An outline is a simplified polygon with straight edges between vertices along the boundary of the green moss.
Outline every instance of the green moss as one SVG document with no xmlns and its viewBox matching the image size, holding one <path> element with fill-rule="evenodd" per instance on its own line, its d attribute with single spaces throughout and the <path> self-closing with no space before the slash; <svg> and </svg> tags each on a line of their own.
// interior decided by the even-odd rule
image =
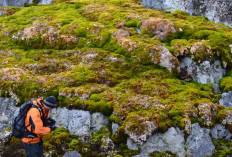
<svg viewBox="0 0 232 157">
<path fill-rule="evenodd" d="M 184 11 L 178 10 L 177 10 L 172 13 L 174 17 L 176 17 L 182 19 L 186 19 L 189 15 L 190 14 Z"/>
<path fill-rule="evenodd" d="M 227 76 L 221 79 L 219 85 L 220 89 L 224 92 L 227 92 L 232 91 L 232 71 L 230 71 L 227 75 Z"/>
<path fill-rule="evenodd" d="M 151 157 L 168 157 L 166 156 L 170 157 L 174 157 L 175 155 L 173 153 L 169 152 L 155 152 L 148 155 Z"/>
<path fill-rule="evenodd" d="M 185 82 L 170 74 L 165 68 L 158 65 L 154 65 L 153 60 L 159 62 L 160 54 L 155 52 L 151 57 L 151 51 L 160 51 L 160 47 L 165 44 L 174 56 L 181 56 L 184 49 L 185 55 L 193 58 L 198 62 L 209 58 L 222 60 L 227 69 L 231 69 L 231 51 L 229 46 L 232 40 L 231 29 L 221 24 L 215 24 L 202 17 L 191 16 L 187 13 L 182 11 L 176 11 L 172 13 L 156 10 L 146 9 L 133 0 L 98 0 L 92 1 L 84 0 L 71 2 L 62 0 L 55 0 L 52 5 L 33 6 L 21 8 L 15 7 L 6 8 L 7 14 L 0 17 L 0 78 L 1 96 L 8 96 L 10 92 L 17 95 L 20 100 L 20 104 L 32 98 L 52 95 L 59 99 L 60 106 L 72 109 L 82 109 L 94 112 L 101 112 L 109 116 L 111 121 L 121 125 L 117 135 L 109 135 L 116 144 L 125 143 L 125 128 L 128 123 L 128 130 L 135 133 L 142 133 L 147 129 L 145 121 L 153 122 L 160 131 L 165 131 L 171 126 L 184 128 L 186 115 L 193 121 L 205 125 L 196 107 L 203 102 L 217 103 L 221 95 L 214 95 L 212 84 L 206 84 L 202 85 L 196 82 Z M 100 142 L 103 133 L 94 135 L 97 147 L 93 148 L 88 144 L 81 143 L 78 138 L 70 135 L 67 131 L 61 130 L 55 137 L 49 136 L 45 143 L 47 149 L 58 149 L 60 142 L 64 142 L 64 149 L 78 150 L 87 156 L 97 156 Z M 142 29 L 141 35 L 136 32 L 134 27 L 140 28 L 143 22 L 150 18 L 157 18 L 171 21 L 174 25 L 176 32 L 160 41 L 152 33 L 148 34 L 147 30 Z M 231 72 L 220 81 L 220 87 L 223 92 L 232 91 Z M 215 110 L 217 114 L 216 121 L 220 123 L 225 116 L 226 110 L 217 106 Z M 31 38 L 22 35 L 25 28 L 27 32 L 32 27 L 39 27 L 39 32 L 30 32 Z M 202 43 L 202 47 L 196 52 L 190 52 L 191 48 L 195 43 Z M 120 29 L 126 31 L 131 35 L 124 37 L 114 35 Z M 129 156 L 137 153 L 122 150 L 119 154 L 123 156 Z M 64 150 L 58 150 L 60 155 Z M 35 24 L 42 24 L 41 28 Z M 47 36 L 48 31 L 51 35 Z"/>
<path fill-rule="evenodd" d="M 140 153 L 139 150 L 132 150 L 128 149 L 126 144 L 120 145 L 120 149 L 119 147 L 121 153 L 123 153 L 120 155 L 128 157 L 131 156 L 138 155 Z"/>
<path fill-rule="evenodd" d="M 122 122 L 121 118 L 113 114 L 110 115 L 110 120 L 113 122 L 118 123 Z"/>
<path fill-rule="evenodd" d="M 215 146 L 215 149 L 212 155 L 214 157 L 222 157 L 227 156 L 232 154 L 232 150 L 231 147 L 232 143 L 224 139 L 214 139 L 213 142 Z"/>
<path fill-rule="evenodd" d="M 128 27 L 137 27 L 137 26 L 139 22 L 138 23 L 138 19 L 130 19 L 126 22 L 125 26 Z M 140 25 L 141 24 L 139 24 L 139 25 Z"/>
</svg>

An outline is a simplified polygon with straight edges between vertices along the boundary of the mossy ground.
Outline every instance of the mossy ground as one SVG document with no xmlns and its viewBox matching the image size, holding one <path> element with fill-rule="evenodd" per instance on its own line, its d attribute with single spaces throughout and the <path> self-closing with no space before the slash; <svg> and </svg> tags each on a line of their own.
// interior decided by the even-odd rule
<svg viewBox="0 0 232 157">
<path fill-rule="evenodd" d="M 128 131 L 143 133 L 147 126 L 138 128 L 142 119 L 157 123 L 159 131 L 165 131 L 171 126 L 185 127 L 184 121 L 187 117 L 193 122 L 198 122 L 202 125 L 206 126 L 201 112 L 198 112 L 198 106 L 204 103 L 214 104 L 217 117 L 213 119 L 210 127 L 224 118 L 225 109 L 221 106 L 216 104 L 220 98 L 220 95 L 214 95 L 212 84 L 202 85 L 196 82 L 186 82 L 169 73 L 165 68 L 153 64 L 149 52 L 157 46 L 165 45 L 174 56 L 178 56 L 182 49 L 186 49 L 186 55 L 199 62 L 210 58 L 212 60 L 221 59 L 228 70 L 232 67 L 230 43 L 232 43 L 232 29 L 221 24 L 215 24 L 203 17 L 189 16 L 186 12 L 178 11 L 171 13 L 147 9 L 132 0 L 100 0 L 90 1 L 86 0 L 74 1 L 57 1 L 49 6 L 33 6 L 20 8 L 14 7 L 8 7 L 4 16 L 0 17 L 0 84 L 2 96 L 7 96 L 14 92 L 20 100 L 19 105 L 35 97 L 54 95 L 59 100 L 60 106 L 72 109 L 82 109 L 94 112 L 101 112 L 111 117 L 111 121 L 120 124 L 118 140 L 124 136 L 124 128 L 128 124 Z M 165 38 L 158 40 L 156 34 L 142 28 L 143 21 L 151 18 L 157 18 L 171 21 L 176 31 L 168 34 Z M 231 72 L 220 83 L 220 88 L 224 91 L 232 91 L 232 77 Z M 60 138 L 67 140 L 70 145 L 77 142 L 76 138 L 64 132 Z M 190 47 L 199 42 L 203 43 L 202 49 L 194 53 L 190 51 Z M 120 28 L 130 35 L 119 39 L 114 35 Z M 58 139 L 48 139 L 47 147 L 55 148 Z M 141 35 L 135 31 L 141 28 Z M 212 50 L 206 53 L 208 47 Z"/>
</svg>

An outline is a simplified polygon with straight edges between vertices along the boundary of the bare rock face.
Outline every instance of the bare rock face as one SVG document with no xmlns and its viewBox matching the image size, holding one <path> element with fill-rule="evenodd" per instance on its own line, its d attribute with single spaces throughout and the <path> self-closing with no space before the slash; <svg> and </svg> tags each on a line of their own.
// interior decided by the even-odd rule
<svg viewBox="0 0 232 157">
<path fill-rule="evenodd" d="M 223 23 L 231 27 L 232 27 L 232 5 L 231 0 L 141 0 L 141 4 L 149 8 L 154 9 L 159 9 L 172 12 L 176 10 L 180 10 L 188 12 L 191 16 L 192 15 L 206 16 L 208 19 L 217 23 Z"/>
<path fill-rule="evenodd" d="M 56 122 L 57 127 L 62 127 L 67 128 L 70 132 L 71 134 L 80 135 L 84 135 L 89 134 L 94 131 L 98 130 L 109 123 L 109 117 L 107 117 L 100 113 L 95 113 L 91 115 L 89 111 L 75 110 L 69 110 L 66 108 L 56 108 L 58 109 L 53 109 L 50 114 L 51 118 L 57 121 Z"/>
<path fill-rule="evenodd" d="M 15 100 L 10 98 L 6 98 L 0 97 L 0 105 L 1 103 L 0 108 L 0 134 L 1 136 L 2 131 L 10 126 L 14 116 L 15 111 L 16 113 L 17 107 L 15 105 Z"/>
<path fill-rule="evenodd" d="M 10 6 L 14 6 L 23 7 L 25 3 L 30 3 L 28 4 L 32 3 L 32 0 L 1 0 L 0 2 L 0 6 L 5 6 L 3 7 Z"/>
<path fill-rule="evenodd" d="M 94 131 L 98 130 L 102 127 L 107 125 L 109 122 L 109 117 L 105 116 L 101 113 L 93 113 L 91 116 L 91 130 Z"/>
<path fill-rule="evenodd" d="M 147 153 L 158 152 L 162 152 L 169 151 L 175 154 L 176 156 L 181 157 L 189 156 L 194 157 L 198 157 L 211 156 L 213 151 L 215 147 L 212 142 L 211 138 L 209 134 L 210 130 L 205 128 L 201 128 L 197 122 L 192 125 L 192 129 L 190 134 L 185 142 L 184 136 L 185 136 L 183 132 L 177 128 L 172 127 L 168 129 L 165 133 L 157 133 L 149 137 L 145 142 L 141 144 L 135 143 L 132 139 L 128 138 L 127 141 L 127 145 L 129 149 L 136 150 L 141 150 L 142 152 L 141 157 L 145 155 Z M 215 130 L 210 132 L 215 132 L 212 134 L 216 136 L 221 133 L 216 131 L 220 129 L 220 127 Z M 228 132 L 223 132 L 223 137 L 229 136 Z"/>
<path fill-rule="evenodd" d="M 192 79 L 202 84 L 211 83 L 213 83 L 215 93 L 220 93 L 219 84 L 219 80 L 226 74 L 226 70 L 221 66 L 221 62 L 217 60 L 212 64 L 208 61 L 204 61 L 200 64 L 198 64 L 188 57 L 186 57 L 180 60 L 180 69 L 181 73 L 180 74 L 182 78 L 188 79 Z"/>
<path fill-rule="evenodd" d="M 127 145 L 129 149 L 137 150 L 139 149 L 146 154 L 146 153 L 159 152 L 169 151 L 175 154 L 179 157 L 186 157 L 185 146 L 184 134 L 177 128 L 171 127 L 168 131 L 163 134 L 159 133 L 157 133 L 149 137 L 146 142 L 140 145 L 135 143 L 129 138 L 127 140 Z"/>
<path fill-rule="evenodd" d="M 192 131 L 191 135 L 187 138 L 186 144 L 187 148 L 187 156 L 198 157 L 200 157 L 211 156 L 213 151 L 215 148 L 209 135 L 210 130 L 205 128 L 201 128 L 198 123 L 196 123 L 192 125 Z"/>
<path fill-rule="evenodd" d="M 41 0 L 38 4 L 40 5 L 41 4 L 51 4 L 53 0 Z"/>
<path fill-rule="evenodd" d="M 225 128 L 226 127 L 220 124 L 216 124 L 210 131 L 210 132 L 212 136 L 212 138 L 216 139 L 220 139 L 224 138 L 230 141 L 232 141 L 232 135 L 229 131 L 229 130 Z"/>
<path fill-rule="evenodd" d="M 10 6 L 14 6 L 23 7 L 25 3 L 31 4 L 33 1 L 34 0 L 1 0 L 0 2 L 0 6 L 4 6 L 5 7 Z M 51 4 L 53 0 L 41 0 L 38 4 L 40 5 L 41 4 Z"/>
<path fill-rule="evenodd" d="M 227 108 L 232 107 L 232 92 L 228 92 L 230 93 L 222 93 L 222 97 L 219 101 L 219 103 L 225 106 L 225 108 Z"/>
</svg>

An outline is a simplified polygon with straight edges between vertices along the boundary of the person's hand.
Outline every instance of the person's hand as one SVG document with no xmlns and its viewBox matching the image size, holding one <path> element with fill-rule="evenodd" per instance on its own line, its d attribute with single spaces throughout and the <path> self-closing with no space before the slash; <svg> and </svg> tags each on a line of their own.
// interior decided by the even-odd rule
<svg viewBox="0 0 232 157">
<path fill-rule="evenodd" d="M 51 125 L 53 126 L 50 126 L 51 131 L 55 130 L 57 127 L 55 125 Z"/>
</svg>

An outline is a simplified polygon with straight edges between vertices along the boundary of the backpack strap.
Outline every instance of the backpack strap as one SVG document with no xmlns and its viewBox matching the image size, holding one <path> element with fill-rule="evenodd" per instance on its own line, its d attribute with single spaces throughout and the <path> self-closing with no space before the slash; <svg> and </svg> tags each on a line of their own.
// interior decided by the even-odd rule
<svg viewBox="0 0 232 157">
<path fill-rule="evenodd" d="M 43 121 L 44 124 L 45 122 L 45 118 L 43 110 L 40 104 L 37 102 L 37 105 L 39 106 L 37 106 L 33 104 L 32 104 L 31 108 L 35 108 L 39 110 L 40 114 L 41 112 L 42 114 L 41 120 Z M 27 131 L 26 135 L 24 135 L 24 137 L 33 138 L 38 136 L 32 132 L 32 127 L 30 132 L 27 128 L 32 125 L 30 124 L 28 124 L 25 128 Z"/>
</svg>

